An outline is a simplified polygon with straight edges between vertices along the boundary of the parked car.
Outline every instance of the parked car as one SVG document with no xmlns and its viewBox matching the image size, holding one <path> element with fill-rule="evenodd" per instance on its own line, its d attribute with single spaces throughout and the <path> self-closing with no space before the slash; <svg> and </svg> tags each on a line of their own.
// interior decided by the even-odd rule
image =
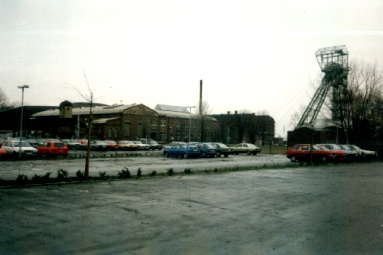
<svg viewBox="0 0 383 255">
<path fill-rule="evenodd" d="M 187 145 L 187 143 L 179 141 L 172 141 L 174 142 L 170 142 L 169 144 L 163 146 L 164 149 L 170 148 L 174 147 L 178 145 Z"/>
<path fill-rule="evenodd" d="M 40 139 L 31 138 L 33 139 L 28 139 L 27 141 L 32 147 L 37 148 L 40 144 L 41 146 L 44 142 L 44 140 Z"/>
<path fill-rule="evenodd" d="M 256 155 L 261 152 L 261 148 L 260 148 L 253 144 L 247 143 L 241 143 L 229 148 L 232 148 L 233 154 L 246 153 L 249 155 L 251 154 Z"/>
<path fill-rule="evenodd" d="M 212 143 L 212 144 L 215 148 L 216 152 L 216 156 L 219 157 L 221 157 L 221 155 L 224 155 L 224 157 L 228 157 L 229 155 L 233 153 L 231 148 L 230 148 L 224 144 L 222 143 Z"/>
<path fill-rule="evenodd" d="M 137 149 L 140 150 L 150 150 L 151 148 L 152 147 L 148 144 L 145 144 L 140 141 L 132 141 L 137 145 Z"/>
<path fill-rule="evenodd" d="M 361 160 L 370 159 L 376 158 L 377 156 L 377 152 L 375 151 L 368 150 L 362 149 L 359 147 L 355 145 L 347 145 L 351 148 L 350 149 L 356 152 Z"/>
<path fill-rule="evenodd" d="M 4 149 L 0 147 L 0 159 L 4 158 L 7 153 Z"/>
<path fill-rule="evenodd" d="M 52 141 L 48 141 L 43 144 L 38 146 L 37 149 L 38 156 L 39 155 L 44 155 L 48 157 L 53 156 L 62 156 L 67 157 L 68 155 L 68 147 L 62 142 Z"/>
<path fill-rule="evenodd" d="M 324 149 L 317 146 L 313 146 L 313 147 L 309 144 L 296 144 L 296 145 L 289 147 L 286 151 L 286 157 L 290 159 L 292 161 L 290 162 L 303 161 L 310 161 L 311 156 L 313 160 L 328 161 L 329 159 L 331 160 L 335 159 L 335 154 L 334 154 L 327 149 Z"/>
<path fill-rule="evenodd" d="M 163 146 L 159 144 L 155 141 L 152 139 L 141 138 L 140 140 L 143 144 L 147 144 L 149 145 L 151 150 L 162 150 Z"/>
<path fill-rule="evenodd" d="M 117 148 L 118 150 L 131 151 L 136 150 L 138 149 L 138 145 L 136 144 L 132 141 L 124 140 L 122 140 L 117 143 Z"/>
<path fill-rule="evenodd" d="M 359 159 L 360 157 L 359 153 L 355 150 L 352 149 L 349 145 L 345 144 L 339 144 L 338 146 L 347 152 L 348 155 L 347 156 L 348 160 L 354 161 Z"/>
<path fill-rule="evenodd" d="M 12 139 L 8 140 L 2 145 L 2 147 L 6 152 L 9 156 L 13 157 L 13 159 L 17 159 L 19 155 L 20 149 L 21 147 L 21 155 L 22 157 L 29 156 L 37 156 L 37 149 L 33 147 L 26 141 L 21 141 L 21 145 L 19 140 L 14 140 Z"/>
<path fill-rule="evenodd" d="M 337 162 L 345 161 L 349 159 L 350 152 L 345 150 L 341 149 L 340 150 L 336 148 L 332 149 L 329 149 L 320 144 L 316 144 L 320 149 L 324 150 L 328 150 L 332 152 L 335 156 L 334 160 L 332 161 Z"/>
<path fill-rule="evenodd" d="M 210 143 L 201 143 L 197 145 L 197 149 L 198 148 L 200 152 L 200 156 L 205 158 L 206 157 L 215 157 L 217 152 L 214 146 Z"/>
<path fill-rule="evenodd" d="M 92 140 L 90 143 L 90 150 L 105 151 L 109 149 L 109 145 L 104 141 L 100 140 Z"/>
<path fill-rule="evenodd" d="M 344 159 L 347 159 L 348 161 L 352 161 L 356 159 L 357 155 L 356 153 L 345 146 L 341 147 L 343 146 L 336 144 L 316 144 L 322 146 L 330 150 L 341 151 L 342 151 L 347 154 L 346 155 Z"/>
<path fill-rule="evenodd" d="M 105 142 L 106 142 L 108 146 L 108 150 L 115 150 L 116 148 L 117 143 L 115 141 L 111 140 L 105 140 Z"/>
<path fill-rule="evenodd" d="M 81 144 L 79 140 L 73 139 L 68 139 L 70 140 L 62 141 L 67 146 L 69 150 L 75 150 L 82 149 L 86 148 L 87 144 Z"/>
<path fill-rule="evenodd" d="M 167 157 L 180 157 L 185 158 L 198 157 L 200 156 L 200 152 L 198 148 L 194 146 L 191 146 L 187 144 L 181 144 L 168 148 L 167 148 L 163 150 L 163 154 Z"/>
</svg>

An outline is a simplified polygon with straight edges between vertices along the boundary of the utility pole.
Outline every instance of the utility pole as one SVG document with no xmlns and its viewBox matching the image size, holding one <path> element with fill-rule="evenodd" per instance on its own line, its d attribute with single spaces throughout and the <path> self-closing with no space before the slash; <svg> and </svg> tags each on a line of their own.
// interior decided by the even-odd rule
<svg viewBox="0 0 383 255">
<path fill-rule="evenodd" d="M 23 86 L 18 86 L 18 88 L 22 89 L 22 98 L 21 113 L 20 124 L 19 141 L 19 160 L 21 157 L 21 148 L 22 146 L 21 147 L 22 139 L 22 133 L 23 127 L 22 129 L 23 122 L 22 124 L 23 120 L 23 112 L 24 96 L 24 90 L 25 88 L 29 88 L 29 85 L 21 85 Z"/>
<path fill-rule="evenodd" d="M 88 124 L 88 128 L 87 147 L 86 161 L 85 168 L 85 178 L 88 179 L 89 175 L 89 170 L 90 152 L 90 144 L 91 140 L 92 122 L 92 110 L 93 94 L 91 91 L 90 109 Z"/>
</svg>

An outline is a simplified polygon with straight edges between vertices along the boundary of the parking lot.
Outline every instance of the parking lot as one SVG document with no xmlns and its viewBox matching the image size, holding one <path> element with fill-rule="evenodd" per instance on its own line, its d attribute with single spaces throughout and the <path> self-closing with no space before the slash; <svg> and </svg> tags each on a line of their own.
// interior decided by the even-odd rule
<svg viewBox="0 0 383 255">
<path fill-rule="evenodd" d="M 97 182 L 67 185 L 54 185 L 15 189 L 0 189 L 0 224 L 1 228 L 0 243 L 0 254 L 383 254 L 383 206 L 382 199 L 383 163 L 371 162 L 294 168 L 228 172 L 220 174 L 204 174 Z"/>
<path fill-rule="evenodd" d="M 268 165 L 266 166 L 293 164 L 284 155 L 276 154 L 260 154 L 256 156 L 250 155 L 232 155 L 227 158 L 223 157 L 217 158 L 200 158 L 194 159 L 166 158 L 161 151 L 150 151 L 144 152 L 121 153 L 117 158 L 113 152 L 107 152 L 110 154 L 105 154 L 105 152 L 92 152 L 92 157 L 90 161 L 90 176 L 98 177 L 100 172 L 104 172 L 110 176 L 117 176 L 118 172 L 126 168 L 128 168 L 132 175 L 136 175 L 138 169 L 141 169 L 143 175 L 147 175 L 155 171 L 158 173 L 166 173 L 170 168 L 175 172 L 182 172 L 186 169 L 193 171 L 198 171 L 239 167 L 250 167 Z M 2 169 L 0 172 L 0 179 L 7 180 L 15 180 L 19 174 L 25 175 L 30 179 L 35 175 L 43 175 L 49 172 L 51 173 L 51 177 L 55 177 L 58 170 L 62 169 L 68 172 L 69 176 L 75 177 L 78 170 L 84 171 L 85 165 L 85 152 L 74 152 L 77 154 L 72 154 L 71 159 L 50 159 L 34 160 L 4 161 L 0 162 Z"/>
</svg>

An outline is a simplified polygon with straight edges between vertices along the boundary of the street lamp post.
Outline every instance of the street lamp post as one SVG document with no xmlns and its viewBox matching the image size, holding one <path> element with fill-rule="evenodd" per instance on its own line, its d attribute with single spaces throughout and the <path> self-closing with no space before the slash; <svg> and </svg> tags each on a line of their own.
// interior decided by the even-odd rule
<svg viewBox="0 0 383 255">
<path fill-rule="evenodd" d="M 22 134 L 22 130 L 23 114 L 23 109 L 24 93 L 24 89 L 29 88 L 29 85 L 21 85 L 23 86 L 18 86 L 18 88 L 22 89 L 22 96 L 21 113 L 20 124 L 19 141 L 19 158 L 21 158 L 21 150 Z"/>
<path fill-rule="evenodd" d="M 188 107 L 190 112 L 189 121 L 189 144 L 191 141 L 191 109 L 196 107 L 194 106 L 188 106 L 187 109 Z"/>
</svg>

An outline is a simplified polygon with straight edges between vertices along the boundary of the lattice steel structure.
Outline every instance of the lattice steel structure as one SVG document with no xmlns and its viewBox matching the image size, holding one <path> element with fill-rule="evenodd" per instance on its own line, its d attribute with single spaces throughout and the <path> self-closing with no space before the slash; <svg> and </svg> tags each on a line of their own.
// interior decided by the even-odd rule
<svg viewBox="0 0 383 255">
<path fill-rule="evenodd" d="M 348 52 L 346 46 L 335 46 L 320 49 L 315 53 L 317 60 L 322 72 L 325 73 L 320 85 L 297 125 L 296 128 L 307 127 L 313 128 L 318 115 L 329 91 L 332 87 L 332 121 L 337 122 L 344 120 L 346 112 L 344 108 L 345 104 L 347 89 L 348 59 Z"/>
</svg>

